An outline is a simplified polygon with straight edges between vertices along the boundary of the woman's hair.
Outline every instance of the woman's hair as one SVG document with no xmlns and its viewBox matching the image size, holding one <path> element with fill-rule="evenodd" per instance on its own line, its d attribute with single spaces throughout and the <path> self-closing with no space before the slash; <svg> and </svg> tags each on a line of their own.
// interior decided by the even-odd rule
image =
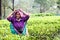
<svg viewBox="0 0 60 40">
<path fill-rule="evenodd" d="M 15 17 L 17 16 L 14 16 L 18 13 L 20 13 L 20 16 L 23 17 L 24 16 L 24 12 L 19 9 L 17 10 L 16 10 L 11 14 Z"/>
<path fill-rule="evenodd" d="M 18 10 L 16 10 L 12 13 L 13 17 L 16 17 L 16 15 L 18 12 L 21 16 L 21 12 Z"/>
<path fill-rule="evenodd" d="M 15 15 L 18 13 L 21 15 L 19 12 L 16 12 Z"/>
</svg>

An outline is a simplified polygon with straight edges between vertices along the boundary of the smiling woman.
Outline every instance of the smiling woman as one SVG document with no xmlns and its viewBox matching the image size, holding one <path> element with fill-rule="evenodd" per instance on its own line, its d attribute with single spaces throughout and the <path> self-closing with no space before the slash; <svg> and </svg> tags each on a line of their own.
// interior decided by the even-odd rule
<svg viewBox="0 0 60 40">
<path fill-rule="evenodd" d="M 22 34 L 24 31 L 25 30 L 26 31 L 26 26 L 25 28 L 26 23 L 29 18 L 29 15 L 28 15 L 24 13 L 23 12 L 23 16 L 21 16 L 21 14 L 22 10 L 18 9 L 20 10 L 16 10 L 12 13 L 14 14 L 9 15 L 7 18 L 7 20 L 11 22 L 13 24 L 10 26 L 13 27 L 17 34 Z M 13 25 L 14 26 L 12 26 L 12 25 Z M 25 32 L 25 33 L 26 33 L 26 32 Z"/>
</svg>

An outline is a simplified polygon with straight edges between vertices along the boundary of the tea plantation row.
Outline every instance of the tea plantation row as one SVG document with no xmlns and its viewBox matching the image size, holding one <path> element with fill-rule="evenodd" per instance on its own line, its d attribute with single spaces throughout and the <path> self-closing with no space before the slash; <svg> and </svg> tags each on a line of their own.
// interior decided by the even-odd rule
<svg viewBox="0 0 60 40">
<path fill-rule="evenodd" d="M 30 17 L 30 19 L 28 21 L 27 26 L 29 34 L 29 37 L 23 36 L 21 36 L 21 39 L 19 35 L 15 35 L 10 32 L 10 26 L 9 28 L 10 23 L 6 20 L 0 20 L 0 40 L 60 40 L 60 35 L 59 37 L 60 33 L 60 16 L 46 16 L 42 17 Z"/>
</svg>

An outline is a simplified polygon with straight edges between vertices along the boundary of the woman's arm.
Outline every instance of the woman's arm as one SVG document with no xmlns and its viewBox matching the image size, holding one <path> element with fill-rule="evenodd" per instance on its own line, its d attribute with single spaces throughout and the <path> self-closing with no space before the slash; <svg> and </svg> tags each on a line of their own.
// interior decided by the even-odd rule
<svg viewBox="0 0 60 40">
<path fill-rule="evenodd" d="M 24 11 L 21 9 L 20 8 L 20 12 L 24 13 L 23 14 L 22 18 L 25 22 L 26 21 L 29 19 L 29 14 Z"/>
<path fill-rule="evenodd" d="M 8 18 L 13 16 L 11 12 L 7 17 Z"/>
<path fill-rule="evenodd" d="M 7 17 L 7 20 L 11 22 L 12 22 L 12 16 L 13 16 L 11 12 Z"/>
<path fill-rule="evenodd" d="M 22 19 L 25 23 L 29 18 L 29 15 L 24 15 L 26 16 L 22 17 Z"/>
<path fill-rule="evenodd" d="M 21 9 L 20 8 L 20 12 L 24 13 L 22 14 L 25 15 L 29 15 L 29 13 L 27 13 Z"/>
</svg>

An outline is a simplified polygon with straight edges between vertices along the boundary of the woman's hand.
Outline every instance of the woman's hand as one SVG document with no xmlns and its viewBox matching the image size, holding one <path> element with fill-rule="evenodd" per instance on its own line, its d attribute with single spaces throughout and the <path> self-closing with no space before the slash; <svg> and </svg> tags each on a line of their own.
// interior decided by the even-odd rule
<svg viewBox="0 0 60 40">
<path fill-rule="evenodd" d="M 27 13 L 21 9 L 19 9 L 22 17 L 27 16 L 25 15 L 30 15 L 30 13 Z"/>
</svg>

